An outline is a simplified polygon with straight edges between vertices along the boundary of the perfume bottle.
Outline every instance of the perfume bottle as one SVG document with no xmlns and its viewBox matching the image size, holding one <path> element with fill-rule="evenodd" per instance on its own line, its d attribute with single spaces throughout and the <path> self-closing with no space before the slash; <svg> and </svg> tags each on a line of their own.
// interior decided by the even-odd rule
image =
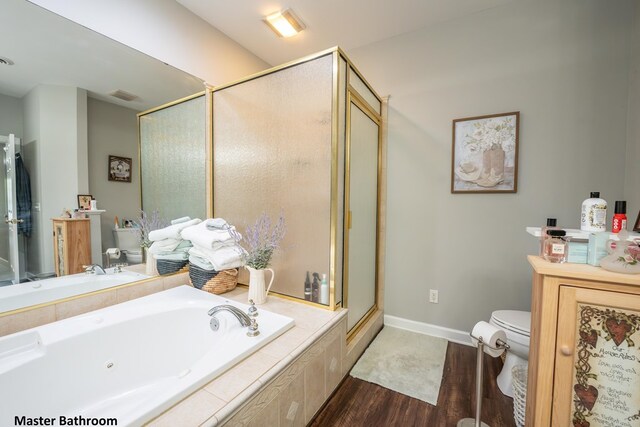
<svg viewBox="0 0 640 427">
<path fill-rule="evenodd" d="M 558 223 L 557 222 L 556 218 L 547 218 L 546 226 L 541 228 L 540 239 L 540 249 L 539 254 L 541 257 L 544 256 L 544 243 L 547 237 L 547 231 L 551 229 L 557 229 L 556 224 Z"/>
<path fill-rule="evenodd" d="M 564 239 L 567 233 L 563 230 L 555 229 L 547 230 L 547 237 L 544 243 L 544 253 L 543 255 L 546 260 L 553 263 L 562 263 L 566 262 L 567 256 L 567 243 Z"/>
</svg>

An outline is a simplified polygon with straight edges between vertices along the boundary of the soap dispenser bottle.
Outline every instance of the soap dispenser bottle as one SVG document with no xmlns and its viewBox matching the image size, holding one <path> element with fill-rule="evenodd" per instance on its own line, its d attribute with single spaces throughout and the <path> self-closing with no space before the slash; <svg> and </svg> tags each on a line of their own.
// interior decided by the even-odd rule
<svg viewBox="0 0 640 427">
<path fill-rule="evenodd" d="M 580 228 L 582 231 L 595 232 L 599 232 L 606 231 L 606 216 L 607 202 L 603 199 L 600 198 L 600 192 L 590 192 L 590 198 L 585 200 L 582 205 Z"/>
</svg>

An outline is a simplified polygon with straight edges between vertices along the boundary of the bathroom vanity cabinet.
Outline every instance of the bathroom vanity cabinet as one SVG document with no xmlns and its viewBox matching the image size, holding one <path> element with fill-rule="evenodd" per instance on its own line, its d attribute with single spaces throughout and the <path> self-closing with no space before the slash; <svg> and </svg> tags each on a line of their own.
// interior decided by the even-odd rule
<svg viewBox="0 0 640 427">
<path fill-rule="evenodd" d="M 537 256 L 530 256 L 529 261 L 533 268 L 531 336 L 528 376 L 526 426 L 594 426 L 599 425 L 640 426 L 640 396 L 637 392 L 640 388 L 640 275 L 612 273 L 593 266 L 581 264 L 552 264 Z"/>
<path fill-rule="evenodd" d="M 70 218 L 52 218 L 53 230 L 54 262 L 56 275 L 61 276 L 83 272 L 83 265 L 87 265 L 91 264 L 91 249 L 90 220 L 87 218 L 74 219 Z"/>
</svg>

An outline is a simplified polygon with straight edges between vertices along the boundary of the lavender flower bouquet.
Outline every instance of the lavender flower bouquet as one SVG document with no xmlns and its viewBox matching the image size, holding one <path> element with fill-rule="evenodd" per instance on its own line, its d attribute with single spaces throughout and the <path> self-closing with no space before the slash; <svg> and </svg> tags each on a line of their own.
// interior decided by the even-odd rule
<svg viewBox="0 0 640 427">
<path fill-rule="evenodd" d="M 269 265 L 273 254 L 279 247 L 279 245 L 285 234 L 286 230 L 284 217 L 281 213 L 276 224 L 272 226 L 271 218 L 264 212 L 253 226 L 247 226 L 243 241 L 247 253 L 245 263 L 248 266 L 255 269 L 266 269 Z"/>
<path fill-rule="evenodd" d="M 160 216 L 158 210 L 154 210 L 150 215 L 140 210 L 140 217 L 133 221 L 134 226 L 139 229 L 139 239 L 141 247 L 146 248 L 150 247 L 152 243 L 149 239 L 149 233 L 152 231 L 163 228 L 169 225 L 169 222 Z"/>
</svg>

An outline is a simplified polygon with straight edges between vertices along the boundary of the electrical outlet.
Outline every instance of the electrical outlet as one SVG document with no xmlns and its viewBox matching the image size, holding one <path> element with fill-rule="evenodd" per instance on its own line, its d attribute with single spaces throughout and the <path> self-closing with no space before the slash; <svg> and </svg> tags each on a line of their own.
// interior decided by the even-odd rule
<svg viewBox="0 0 640 427">
<path fill-rule="evenodd" d="M 438 290 L 430 289 L 429 292 L 429 302 L 432 303 L 438 303 Z"/>
</svg>

